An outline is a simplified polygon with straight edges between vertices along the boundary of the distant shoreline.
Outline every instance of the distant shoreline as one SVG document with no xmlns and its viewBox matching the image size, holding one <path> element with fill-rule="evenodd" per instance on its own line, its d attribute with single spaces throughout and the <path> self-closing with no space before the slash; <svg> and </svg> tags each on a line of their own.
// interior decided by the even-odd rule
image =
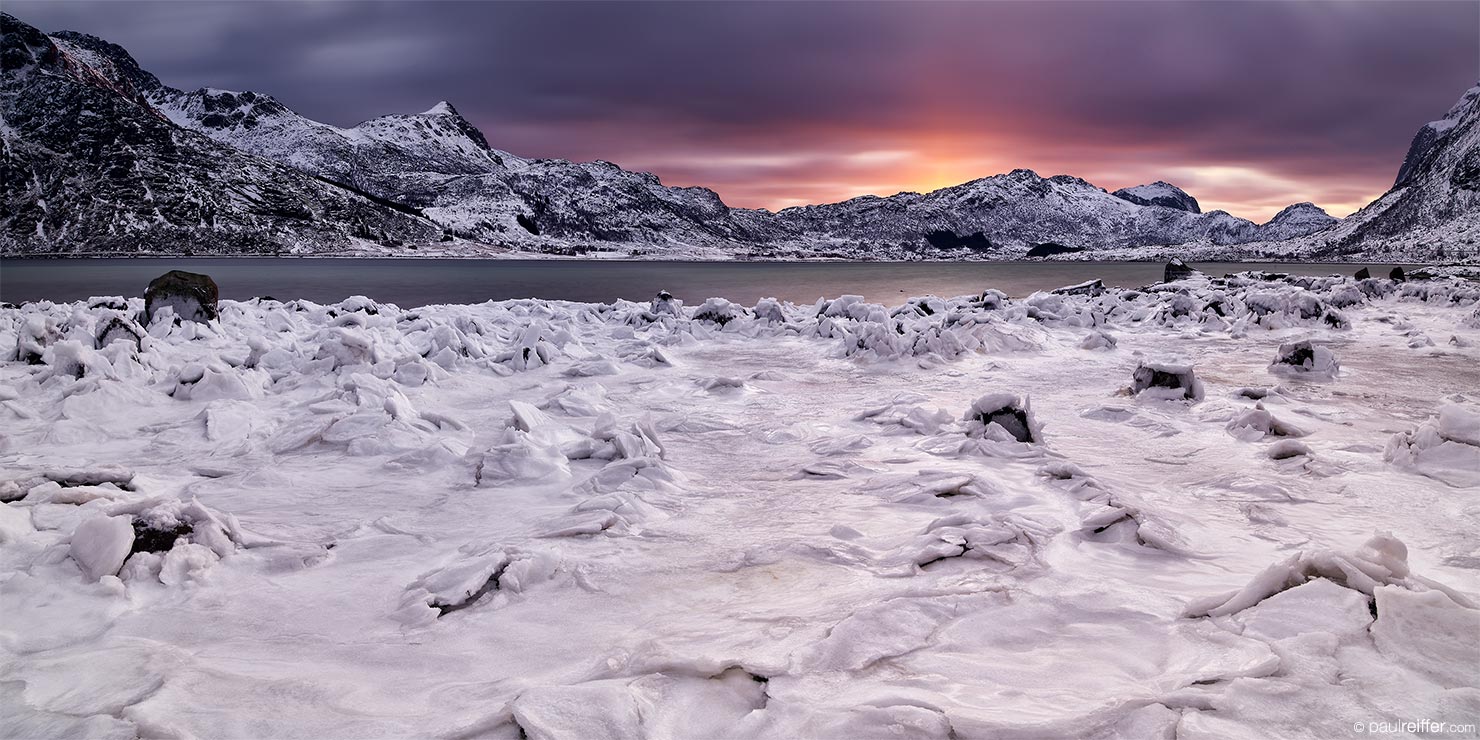
<svg viewBox="0 0 1480 740">
<path fill-rule="evenodd" d="M 632 264 L 655 263 L 678 264 L 901 264 L 1033 264 L 1037 265 L 1102 263 L 1109 264 L 1166 264 L 1166 259 L 1047 259 L 963 260 L 959 259 L 871 260 L 820 258 L 806 258 L 779 260 L 747 259 L 613 258 L 571 257 L 563 256 L 528 256 L 508 257 L 461 255 L 398 255 L 332 254 L 293 255 L 233 254 L 190 255 L 161 253 L 154 254 L 69 253 L 65 254 L 0 254 L 0 260 L 222 260 L 226 259 L 339 260 L 394 260 L 417 261 L 444 260 L 537 263 L 557 262 L 568 263 L 615 263 Z M 1405 268 L 1427 266 L 1478 266 L 1480 262 L 1391 262 L 1367 260 L 1357 261 L 1254 259 L 1194 259 L 1184 260 L 1189 263 L 1272 264 L 1351 266 L 1401 266 Z"/>
</svg>

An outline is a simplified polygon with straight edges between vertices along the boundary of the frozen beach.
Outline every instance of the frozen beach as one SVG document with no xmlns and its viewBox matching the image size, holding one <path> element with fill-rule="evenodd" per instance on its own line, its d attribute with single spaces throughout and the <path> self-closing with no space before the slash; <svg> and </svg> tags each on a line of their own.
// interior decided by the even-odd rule
<svg viewBox="0 0 1480 740">
<path fill-rule="evenodd" d="M 1245 274 L 1123 289 L 1092 284 L 1016 299 L 994 292 L 883 305 L 845 296 L 814 303 L 656 300 L 599 304 L 527 300 L 404 308 L 372 301 L 220 301 L 218 318 L 176 320 L 189 304 L 146 314 L 142 297 L 0 307 L 0 547 L 0 737 L 439 738 L 1157 738 L 1357 737 L 1369 723 L 1439 722 L 1480 732 L 1480 284 L 1455 277 L 1408 281 Z"/>
</svg>

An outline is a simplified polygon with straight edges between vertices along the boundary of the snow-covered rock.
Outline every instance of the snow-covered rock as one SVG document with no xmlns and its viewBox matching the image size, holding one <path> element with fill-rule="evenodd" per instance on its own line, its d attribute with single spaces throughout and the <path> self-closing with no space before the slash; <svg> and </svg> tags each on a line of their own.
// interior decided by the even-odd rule
<svg viewBox="0 0 1480 740">
<path fill-rule="evenodd" d="M 1333 378 L 1339 373 L 1339 366 L 1334 355 L 1327 347 L 1313 344 L 1308 339 L 1294 342 L 1282 344 L 1278 349 L 1275 361 L 1270 366 L 1270 372 L 1306 377 L 1318 377 Z"/>
<path fill-rule="evenodd" d="M 1191 365 L 1164 363 L 1148 363 L 1142 362 L 1135 370 L 1132 377 L 1131 393 L 1142 397 L 1155 399 L 1201 401 L 1205 394 L 1204 387 Z"/>
</svg>

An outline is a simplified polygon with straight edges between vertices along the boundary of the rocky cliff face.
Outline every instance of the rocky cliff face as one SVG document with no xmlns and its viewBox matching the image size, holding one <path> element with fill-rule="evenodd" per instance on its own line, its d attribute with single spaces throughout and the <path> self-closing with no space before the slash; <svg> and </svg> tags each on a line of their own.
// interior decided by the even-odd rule
<svg viewBox="0 0 1480 740">
<path fill-rule="evenodd" d="M 413 212 L 397 210 L 284 165 L 234 149 L 173 125 L 146 101 L 150 86 L 158 82 L 131 62 L 119 64 L 63 37 L 59 42 L 7 15 L 0 17 L 3 46 L 0 75 L 0 203 L 0 249 L 7 253 L 142 252 L 251 253 L 334 249 L 356 244 L 402 243 L 433 238 L 437 231 L 431 222 Z"/>
<path fill-rule="evenodd" d="M 1019 170 L 924 194 L 906 193 L 770 212 L 730 208 L 708 188 L 664 186 L 656 176 L 601 162 L 526 159 L 491 147 L 481 132 L 444 101 L 419 114 L 383 116 L 346 129 L 306 119 L 263 92 L 173 89 L 139 67 L 122 47 L 69 31 L 48 36 L 8 15 L 4 19 L 0 143 L 0 250 L 9 253 L 123 252 L 298 253 L 352 251 L 396 254 L 431 244 L 448 253 L 472 255 L 507 249 L 566 254 L 596 251 L 684 257 L 1013 258 L 1045 245 L 1084 257 L 1169 244 L 1241 255 L 1257 245 L 1259 254 L 1363 255 L 1414 239 L 1463 237 L 1474 220 L 1480 165 L 1474 122 L 1480 88 L 1470 91 L 1449 114 L 1420 131 L 1390 193 L 1344 223 L 1309 203 L 1292 205 L 1263 226 L 1220 211 L 1202 213 L 1196 198 L 1163 181 L 1110 193 L 1078 178 Z"/>
</svg>

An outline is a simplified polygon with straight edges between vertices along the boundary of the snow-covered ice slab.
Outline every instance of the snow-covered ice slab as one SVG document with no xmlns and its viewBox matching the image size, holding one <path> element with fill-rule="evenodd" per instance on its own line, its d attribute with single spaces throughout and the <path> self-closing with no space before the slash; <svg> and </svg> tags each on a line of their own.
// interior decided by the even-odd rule
<svg viewBox="0 0 1480 740">
<path fill-rule="evenodd" d="M 962 297 L 918 296 L 892 308 L 847 295 L 804 307 L 768 299 L 748 308 L 717 298 L 689 307 L 671 296 L 606 306 L 531 300 L 405 309 L 356 297 L 336 304 L 221 301 L 217 319 L 176 322 L 167 310 L 146 322 L 141 298 L 0 307 L 0 737 L 926 737 L 1345 737 L 1356 721 L 1474 721 L 1480 714 L 1475 638 L 1480 600 L 1480 287 L 1459 278 L 1394 281 L 1243 275 L 1192 278 L 1132 291 L 1097 286 L 1012 300 L 995 290 Z"/>
</svg>

